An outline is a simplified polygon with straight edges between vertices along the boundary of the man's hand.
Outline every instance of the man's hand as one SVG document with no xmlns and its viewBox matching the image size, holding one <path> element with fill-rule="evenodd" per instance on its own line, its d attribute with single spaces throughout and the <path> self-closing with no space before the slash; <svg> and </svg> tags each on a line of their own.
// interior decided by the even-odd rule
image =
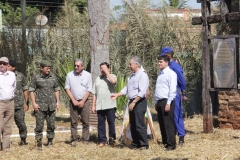
<svg viewBox="0 0 240 160">
<path fill-rule="evenodd" d="M 79 102 L 78 101 L 74 99 L 73 101 L 72 99 L 72 104 L 73 102 L 74 106 L 78 106 L 79 104 Z"/>
<path fill-rule="evenodd" d="M 60 108 L 60 104 L 58 103 L 56 103 L 56 109 L 59 109 Z"/>
<path fill-rule="evenodd" d="M 155 109 L 157 112 L 157 102 L 155 105 Z"/>
<path fill-rule="evenodd" d="M 170 105 L 168 104 L 166 104 L 165 108 L 165 112 L 169 112 L 170 110 Z"/>
<path fill-rule="evenodd" d="M 111 100 L 115 100 L 118 96 L 118 94 L 112 94 L 111 96 Z"/>
<path fill-rule="evenodd" d="M 24 111 L 28 111 L 29 107 L 27 104 L 24 104 Z"/>
<path fill-rule="evenodd" d="M 102 66 L 102 70 L 106 75 L 109 74 L 109 70 L 106 65 L 102 65 L 101 68 Z"/>
<path fill-rule="evenodd" d="M 85 102 L 82 100 L 78 103 L 78 106 L 81 108 L 83 108 Z"/>
<path fill-rule="evenodd" d="M 129 106 L 129 111 L 132 111 L 135 105 L 136 104 L 132 102 Z"/>
<path fill-rule="evenodd" d="M 183 98 L 184 101 L 188 100 L 188 99 L 185 95 Z"/>
<path fill-rule="evenodd" d="M 96 109 L 94 105 L 92 105 L 92 113 L 96 113 Z"/>
<path fill-rule="evenodd" d="M 36 104 L 33 104 L 34 111 L 37 112 L 38 112 L 40 107 L 39 108 L 38 104 L 34 103 Z"/>
</svg>

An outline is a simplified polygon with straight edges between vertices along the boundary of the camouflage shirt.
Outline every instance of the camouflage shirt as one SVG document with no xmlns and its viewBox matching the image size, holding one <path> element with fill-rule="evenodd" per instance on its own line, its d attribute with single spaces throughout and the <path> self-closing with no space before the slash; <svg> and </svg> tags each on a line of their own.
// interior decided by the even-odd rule
<svg viewBox="0 0 240 160">
<path fill-rule="evenodd" d="M 27 82 L 24 75 L 20 72 L 16 71 L 13 73 L 15 73 L 16 79 L 16 89 L 14 95 L 14 103 L 15 109 L 20 109 L 24 107 L 24 96 L 23 91 L 27 90 L 28 89 Z"/>
<path fill-rule="evenodd" d="M 34 92 L 35 94 L 35 98 L 36 104 L 38 104 L 40 108 L 41 111 L 47 111 L 49 107 L 50 112 L 51 111 L 54 111 L 56 108 L 56 101 L 55 92 L 59 91 L 60 89 L 56 76 L 50 73 L 49 75 L 45 76 L 41 73 L 34 75 L 31 82 L 29 86 L 29 92 Z"/>
</svg>

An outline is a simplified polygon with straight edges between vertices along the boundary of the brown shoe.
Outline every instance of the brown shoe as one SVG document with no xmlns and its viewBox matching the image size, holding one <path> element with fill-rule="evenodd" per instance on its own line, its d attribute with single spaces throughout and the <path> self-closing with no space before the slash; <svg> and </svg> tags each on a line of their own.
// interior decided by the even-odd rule
<svg viewBox="0 0 240 160">
<path fill-rule="evenodd" d="M 96 146 L 101 147 L 105 146 L 105 144 L 104 143 L 100 143 Z"/>
<path fill-rule="evenodd" d="M 76 147 L 77 145 L 77 141 L 73 141 L 71 144 L 71 147 Z"/>
</svg>

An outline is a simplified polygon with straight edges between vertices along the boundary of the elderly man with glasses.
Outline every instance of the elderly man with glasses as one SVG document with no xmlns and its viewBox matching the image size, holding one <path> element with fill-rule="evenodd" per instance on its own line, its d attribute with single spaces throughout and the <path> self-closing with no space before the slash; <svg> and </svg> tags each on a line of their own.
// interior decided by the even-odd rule
<svg viewBox="0 0 240 160">
<path fill-rule="evenodd" d="M 14 118 L 14 102 L 13 97 L 14 99 L 14 94 L 16 86 L 16 78 L 14 73 L 10 71 L 7 70 L 9 61 L 7 57 L 1 57 L 0 60 L 0 134 L 2 139 L 2 143 L 0 147 L 2 149 L 6 151 L 9 151 L 10 149 L 10 138 L 12 131 L 12 126 Z"/>
</svg>

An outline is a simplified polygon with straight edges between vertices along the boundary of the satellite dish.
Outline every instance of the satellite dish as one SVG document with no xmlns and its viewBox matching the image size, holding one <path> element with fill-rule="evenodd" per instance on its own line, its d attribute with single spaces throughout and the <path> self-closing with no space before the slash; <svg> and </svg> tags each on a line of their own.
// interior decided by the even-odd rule
<svg viewBox="0 0 240 160">
<path fill-rule="evenodd" d="M 47 24 L 48 20 L 48 18 L 44 15 L 40 15 L 38 16 L 37 16 L 35 20 L 36 24 L 42 26 Z"/>
</svg>

